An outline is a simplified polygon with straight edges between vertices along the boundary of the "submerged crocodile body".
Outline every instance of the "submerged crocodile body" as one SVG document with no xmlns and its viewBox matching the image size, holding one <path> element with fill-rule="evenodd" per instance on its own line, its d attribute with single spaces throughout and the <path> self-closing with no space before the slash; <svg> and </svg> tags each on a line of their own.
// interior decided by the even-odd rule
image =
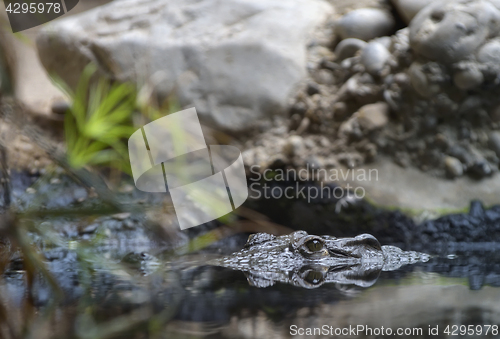
<svg viewBox="0 0 500 339">
<path fill-rule="evenodd" d="M 371 235 L 364 234 L 351 238 L 338 238 L 330 236 L 309 235 L 306 231 L 297 231 L 288 235 L 278 236 L 262 233 L 251 235 L 243 249 L 229 256 L 210 261 L 211 265 L 221 266 L 245 272 L 250 284 L 259 287 L 267 287 L 279 282 L 286 283 L 306 288 L 315 288 L 325 283 L 353 284 L 364 287 L 373 286 L 381 271 L 395 270 L 404 265 L 420 262 L 425 262 L 429 259 L 429 255 L 411 251 L 404 251 L 394 246 L 381 246 L 377 239 Z"/>
</svg>

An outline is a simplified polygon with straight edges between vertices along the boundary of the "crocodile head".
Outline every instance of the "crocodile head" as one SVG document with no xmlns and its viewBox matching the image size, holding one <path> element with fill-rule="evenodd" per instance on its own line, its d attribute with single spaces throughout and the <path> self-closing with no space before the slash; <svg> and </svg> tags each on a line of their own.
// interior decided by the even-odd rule
<svg viewBox="0 0 500 339">
<path fill-rule="evenodd" d="M 258 233 L 250 236 L 246 244 L 242 250 L 231 255 L 217 260 L 214 264 L 238 270 L 245 272 L 250 283 L 259 287 L 266 287 L 272 285 L 277 281 L 288 283 L 307 288 L 315 288 L 327 282 L 333 282 L 347 284 L 353 284 L 366 287 L 374 284 L 381 270 L 394 270 L 405 264 L 429 260 L 427 255 L 415 252 L 405 252 L 395 246 L 381 246 L 377 239 L 371 235 L 364 234 L 351 238 L 338 238 L 330 236 L 309 235 L 306 231 L 297 231 L 281 237 L 263 233 Z"/>
</svg>

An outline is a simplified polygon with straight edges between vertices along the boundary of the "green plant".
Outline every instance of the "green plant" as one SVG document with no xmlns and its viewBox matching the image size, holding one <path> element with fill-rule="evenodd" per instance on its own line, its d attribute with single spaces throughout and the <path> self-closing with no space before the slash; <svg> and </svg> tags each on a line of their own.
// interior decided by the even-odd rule
<svg viewBox="0 0 500 339">
<path fill-rule="evenodd" d="M 66 95 L 72 99 L 72 105 L 65 117 L 64 124 L 68 163 L 75 168 L 80 168 L 87 165 L 106 165 L 115 167 L 125 172 L 130 172 L 127 148 L 124 141 L 135 131 L 132 122 L 132 115 L 135 109 L 136 97 L 136 91 L 133 85 L 126 83 L 114 83 L 102 77 L 97 79 L 95 66 L 90 64 L 84 69 L 74 93 L 57 75 L 52 77 L 53 81 Z"/>
</svg>

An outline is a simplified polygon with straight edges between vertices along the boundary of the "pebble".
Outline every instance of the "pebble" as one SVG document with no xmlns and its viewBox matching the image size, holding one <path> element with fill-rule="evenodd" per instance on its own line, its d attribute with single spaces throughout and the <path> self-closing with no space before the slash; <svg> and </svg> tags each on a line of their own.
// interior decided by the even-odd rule
<svg viewBox="0 0 500 339">
<path fill-rule="evenodd" d="M 406 24 L 409 24 L 410 22 L 420 10 L 422 10 L 424 7 L 433 2 L 432 0 L 392 0 L 392 2 L 395 7 L 402 18 Z"/>
<path fill-rule="evenodd" d="M 362 8 L 360 9 L 354 10 L 344 15 L 336 24 L 336 32 L 342 39 L 355 38 L 367 41 L 378 37 L 390 35 L 395 27 L 395 21 L 391 14 L 385 10 L 373 8 Z"/>
<path fill-rule="evenodd" d="M 130 218 L 131 213 L 127 212 L 122 212 L 124 213 L 119 213 L 112 215 L 113 219 L 121 221 L 127 219 L 129 216 Z"/>
<path fill-rule="evenodd" d="M 491 110 L 489 116 L 490 114 L 491 120 L 495 123 L 496 123 L 500 122 L 500 105 L 499 105 L 497 106 L 496 106 L 492 109 Z"/>
<path fill-rule="evenodd" d="M 421 10 L 410 23 L 410 46 L 417 53 L 432 60 L 448 63 L 462 60 L 475 53 L 491 34 L 498 31 L 500 27 L 500 11 L 493 6 L 489 1 L 484 0 L 472 1 L 466 0 L 448 1 L 444 0 L 435 2 Z"/>
<path fill-rule="evenodd" d="M 360 60 L 363 65 L 368 72 L 372 74 L 378 74 L 383 68 L 389 59 L 390 58 L 390 54 L 386 47 L 380 43 L 376 42 L 370 42 L 362 51 Z"/>
<path fill-rule="evenodd" d="M 354 56 L 358 51 L 363 49 L 368 44 L 364 41 L 359 39 L 353 38 L 348 38 L 343 40 L 336 46 L 335 50 L 335 54 L 338 61 L 342 61 L 343 60 Z"/>
<path fill-rule="evenodd" d="M 302 137 L 297 135 L 291 135 L 287 140 L 283 148 L 283 152 L 285 155 L 293 157 L 294 156 L 298 156 L 302 155 L 305 151 L 305 146 L 304 141 Z"/>
<path fill-rule="evenodd" d="M 314 78 L 319 84 L 330 85 L 334 84 L 335 80 L 335 78 L 332 72 L 332 71 L 325 69 L 320 69 L 316 74 L 315 72 Z"/>
<path fill-rule="evenodd" d="M 312 96 L 313 95 L 318 94 L 320 93 L 320 89 L 318 85 L 318 84 L 312 82 L 307 85 L 307 91 L 308 95 Z"/>
<path fill-rule="evenodd" d="M 446 172 L 449 177 L 453 178 L 458 177 L 463 175 L 463 166 L 461 162 L 457 158 L 449 156 L 447 156 L 444 161 Z"/>
<path fill-rule="evenodd" d="M 500 42 L 499 38 L 494 40 L 490 41 L 483 45 L 479 50 L 477 54 L 477 60 L 482 63 L 486 63 L 499 64 L 500 62 Z"/>
<path fill-rule="evenodd" d="M 453 79 L 456 86 L 461 89 L 467 90 L 475 88 L 479 86 L 483 83 L 484 79 L 483 73 L 476 67 L 469 67 L 469 68 L 456 72 Z"/>
<path fill-rule="evenodd" d="M 500 132 L 498 131 L 494 131 L 490 133 L 489 138 L 489 145 L 494 152 L 495 152 L 498 157 L 500 157 Z"/>
<path fill-rule="evenodd" d="M 383 102 L 377 102 L 379 103 L 369 104 L 364 106 L 360 108 L 357 114 L 357 119 L 360 126 L 363 130 L 368 131 L 379 129 L 385 126 L 388 122 L 389 107 L 387 103 Z"/>
<path fill-rule="evenodd" d="M 484 159 L 480 159 L 476 160 L 470 168 L 469 166 L 469 171 L 472 175 L 477 177 L 478 178 L 483 178 L 487 176 L 490 176 L 493 172 L 493 171 L 489 163 Z"/>
<path fill-rule="evenodd" d="M 429 98 L 436 94 L 440 92 L 440 86 L 432 83 L 428 80 L 427 75 L 423 72 L 422 67 L 423 65 L 418 62 L 413 62 L 408 71 L 410 79 L 410 82 L 414 90 L 420 95 L 425 98 Z"/>
</svg>

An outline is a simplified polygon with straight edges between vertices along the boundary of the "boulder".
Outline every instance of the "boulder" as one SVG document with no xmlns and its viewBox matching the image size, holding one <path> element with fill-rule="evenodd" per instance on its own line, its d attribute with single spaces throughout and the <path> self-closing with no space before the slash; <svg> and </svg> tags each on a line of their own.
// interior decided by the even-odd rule
<svg viewBox="0 0 500 339">
<path fill-rule="evenodd" d="M 203 121 L 217 128 L 232 131 L 246 130 L 254 125 L 256 121 L 284 112 L 289 98 L 306 75 L 306 47 L 314 34 L 333 13 L 333 7 L 322 0 L 190 0 L 183 1 L 167 0 L 118 0 L 87 12 L 50 23 L 42 29 L 37 38 L 37 46 L 42 63 L 47 71 L 56 73 L 71 86 L 75 86 L 84 67 L 90 62 L 96 63 L 102 75 L 121 81 L 131 81 L 140 87 L 146 84 L 152 85 L 161 100 L 172 93 L 177 96 L 182 106 L 194 105 Z"/>
<path fill-rule="evenodd" d="M 463 0 L 442 0 L 434 3 L 421 10 L 410 23 L 410 47 L 420 55 L 435 61 L 447 63 L 453 63 L 467 58 L 473 55 L 479 47 L 485 43 L 488 39 L 497 36 L 500 32 L 500 12 L 490 1 L 482 0 L 475 1 Z"/>
</svg>

